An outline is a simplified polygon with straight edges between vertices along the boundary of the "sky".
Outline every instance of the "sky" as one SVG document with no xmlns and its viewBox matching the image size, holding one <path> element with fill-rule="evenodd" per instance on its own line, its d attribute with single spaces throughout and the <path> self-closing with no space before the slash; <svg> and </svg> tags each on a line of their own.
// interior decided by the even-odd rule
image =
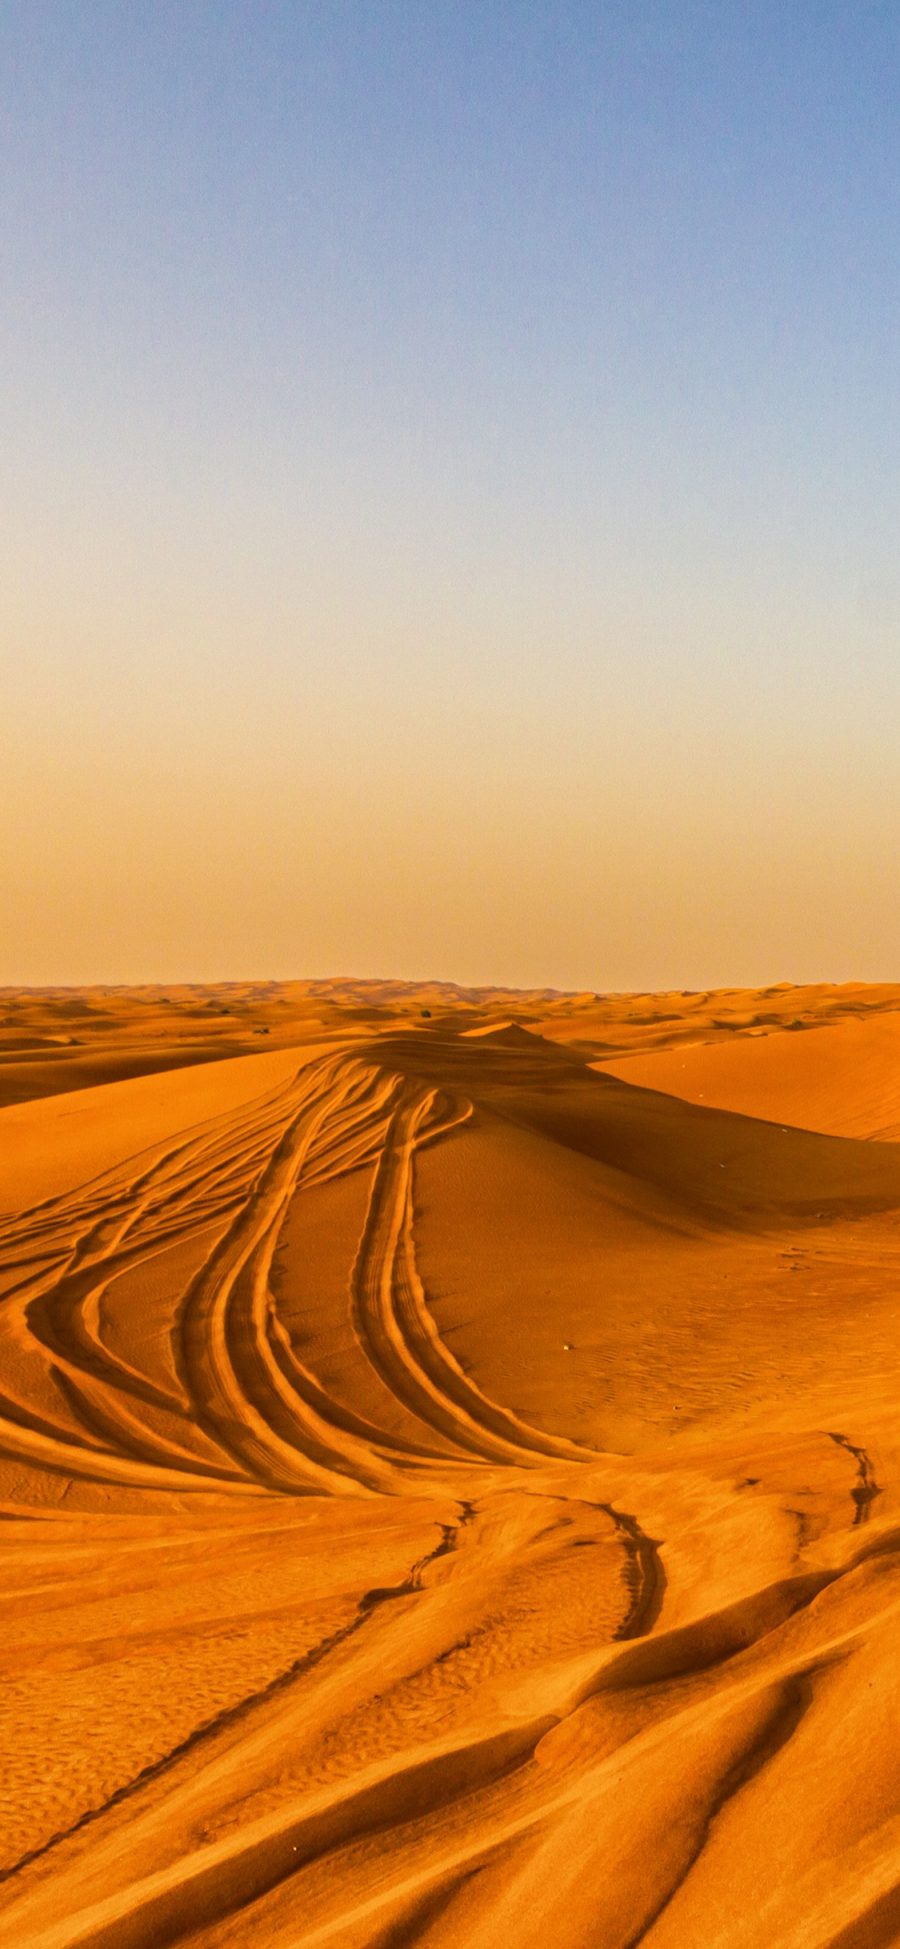
<svg viewBox="0 0 900 1949">
<path fill-rule="evenodd" d="M 900 979 L 900 122 L 900 11 L 887 0 L 588 0 L 5 0 L 0 13 L 0 483 L 4 543 L 0 598 L 0 982 L 8 985 L 356 974 L 619 991 L 799 980 Z"/>
</svg>

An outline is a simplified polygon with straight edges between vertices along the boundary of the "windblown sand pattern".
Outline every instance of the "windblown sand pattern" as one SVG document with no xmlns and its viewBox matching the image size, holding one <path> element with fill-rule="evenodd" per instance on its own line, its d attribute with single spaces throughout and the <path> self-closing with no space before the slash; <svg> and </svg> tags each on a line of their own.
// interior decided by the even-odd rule
<svg viewBox="0 0 900 1949">
<path fill-rule="evenodd" d="M 4 997 L 7 1080 L 0 1201 L 0 1656 L 0 1941 L 27 1949 L 399 1948 L 403 1945 L 596 1949 L 722 1944 L 734 1949 L 883 1949 L 900 1940 L 900 1769 L 894 1725 L 900 1670 L 900 1421 L 895 1374 L 900 1291 L 900 993 L 828 989 L 694 998 L 517 996 L 343 984 Z"/>
</svg>

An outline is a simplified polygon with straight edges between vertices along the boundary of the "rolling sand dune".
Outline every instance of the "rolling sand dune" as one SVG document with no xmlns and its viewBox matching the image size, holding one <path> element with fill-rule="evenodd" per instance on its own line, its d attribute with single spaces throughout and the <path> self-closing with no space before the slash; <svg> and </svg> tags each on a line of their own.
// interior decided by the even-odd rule
<svg viewBox="0 0 900 1949">
<path fill-rule="evenodd" d="M 3 996 L 7 1107 L 0 1112 L 0 1658 L 0 1941 L 26 1949 L 315 1949 L 496 1949 L 695 1949 L 884 1949 L 900 1940 L 900 1770 L 894 1724 L 900 1675 L 900 1415 L 894 1372 L 900 1315 L 900 992 L 778 989 L 691 997 L 576 997 L 337 982 Z"/>
</svg>

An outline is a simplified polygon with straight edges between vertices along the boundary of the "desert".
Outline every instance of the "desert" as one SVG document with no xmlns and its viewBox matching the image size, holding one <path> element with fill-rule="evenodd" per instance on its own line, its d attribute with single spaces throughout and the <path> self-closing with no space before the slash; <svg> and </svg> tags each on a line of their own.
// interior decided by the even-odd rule
<svg viewBox="0 0 900 1949">
<path fill-rule="evenodd" d="M 898 414 L 900 8 L 812 0 L 5 0 L 0 7 L 0 501 L 0 1949 L 900 1949 L 900 656 Z"/>
<path fill-rule="evenodd" d="M 900 1420 L 894 1374 L 900 1310 L 900 987 L 855 985 L 635 996 L 341 980 L 141 989 L 5 990 L 0 998 L 0 1472 L 3 1629 L 0 1939 L 27 1949 L 157 1949 L 557 1945 L 561 1948 L 885 1949 L 900 1938 L 900 1783 L 894 1730 L 900 1605 Z"/>
</svg>

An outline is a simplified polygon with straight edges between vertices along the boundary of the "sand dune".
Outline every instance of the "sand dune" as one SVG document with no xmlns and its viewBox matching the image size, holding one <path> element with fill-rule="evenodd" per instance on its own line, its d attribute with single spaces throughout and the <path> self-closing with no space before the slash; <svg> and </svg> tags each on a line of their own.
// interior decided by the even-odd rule
<svg viewBox="0 0 900 1949">
<path fill-rule="evenodd" d="M 739 1038 L 639 1054 L 619 1062 L 604 1060 L 602 1069 L 640 1086 L 671 1093 L 690 1101 L 838 1135 L 900 1140 L 900 1014 L 878 1014 L 864 1019 L 852 1018 L 799 1034 L 779 1030 L 754 1039 Z"/>
<path fill-rule="evenodd" d="M 0 988 L 0 1106 L 259 1050 L 261 1036 L 269 1047 L 289 1047 L 337 1037 L 346 1040 L 393 1032 L 399 1023 L 423 1032 L 427 1025 L 478 1036 L 508 1025 L 531 1030 L 595 1059 L 770 1035 L 779 1029 L 857 1021 L 900 1011 L 900 986 L 797 987 L 786 983 L 763 990 L 714 990 L 688 995 L 569 995 L 550 990 L 518 991 L 462 987 L 448 982 L 322 981 L 264 981 L 171 987 L 20 990 Z"/>
<path fill-rule="evenodd" d="M 43 1072 L 32 1097 L 0 1110 L 0 1483 L 4 1684 L 0 1709 L 0 1940 L 37 1949 L 276 1946 L 663 1949 L 713 1942 L 731 1949 L 882 1949 L 900 1939 L 900 1777 L 892 1728 L 900 1596 L 900 1420 L 892 1372 L 900 1314 L 900 1040 L 897 990 L 777 990 L 695 998 L 519 996 L 430 985 L 313 983 L 5 998 L 8 1062 Z M 89 1045 L 119 1056 L 129 1076 L 78 1088 L 68 1051 Z"/>
</svg>

